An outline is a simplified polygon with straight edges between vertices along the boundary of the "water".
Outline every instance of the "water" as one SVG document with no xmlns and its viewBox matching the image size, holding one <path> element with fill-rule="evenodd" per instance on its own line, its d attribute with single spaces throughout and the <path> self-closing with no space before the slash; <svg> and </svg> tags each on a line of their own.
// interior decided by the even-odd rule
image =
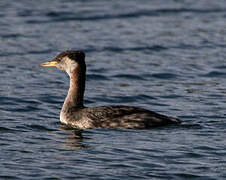
<svg viewBox="0 0 226 180">
<path fill-rule="evenodd" d="M 0 112 L 0 179 L 151 179 L 226 179 L 226 124 L 225 120 L 226 98 L 226 52 L 226 6 L 225 1 L 199 0 L 169 0 L 113 1 L 94 0 L 78 1 L 66 0 L 15 1 L 1 0 L 0 5 Z M 59 112 L 68 88 L 68 76 L 55 68 L 40 68 L 39 64 L 54 57 L 57 53 L 68 49 L 78 49 L 86 51 L 87 73 L 87 80 L 85 98 L 85 105 L 90 106 L 96 106 L 118 104 L 130 105 L 142 107 L 164 114 L 178 117 L 182 119 L 184 124 L 150 130 L 121 130 L 91 129 L 78 133 L 59 124 Z"/>
</svg>

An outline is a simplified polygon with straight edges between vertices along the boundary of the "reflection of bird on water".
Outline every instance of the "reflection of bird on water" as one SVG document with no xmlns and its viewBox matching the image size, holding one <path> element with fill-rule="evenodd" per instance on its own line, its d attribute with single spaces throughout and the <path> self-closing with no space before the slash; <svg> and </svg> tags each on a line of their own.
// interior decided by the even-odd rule
<svg viewBox="0 0 226 180">
<path fill-rule="evenodd" d="M 91 108 L 83 106 L 83 100 L 85 88 L 86 71 L 85 56 L 84 52 L 80 51 L 66 51 L 61 53 L 57 56 L 51 61 L 47 62 L 41 64 L 41 66 L 55 66 L 59 69 L 67 72 L 70 78 L 70 87 L 66 98 L 63 105 L 60 115 L 60 121 L 63 123 L 79 129 L 98 128 L 119 128 L 138 129 L 142 129 L 162 126 L 170 124 L 174 124 L 182 122 L 179 119 L 163 115 L 141 108 L 134 107 L 130 106 L 104 106 Z"/>
<path fill-rule="evenodd" d="M 84 138 L 82 132 L 82 130 L 71 128 L 70 126 L 66 126 L 62 124 L 59 128 L 69 133 L 69 136 L 66 136 L 65 141 L 65 145 L 66 149 L 75 150 L 86 148 L 89 148 L 89 146 L 85 144 L 84 144 L 83 140 Z M 87 137 L 85 137 L 85 139 L 90 139 Z"/>
</svg>

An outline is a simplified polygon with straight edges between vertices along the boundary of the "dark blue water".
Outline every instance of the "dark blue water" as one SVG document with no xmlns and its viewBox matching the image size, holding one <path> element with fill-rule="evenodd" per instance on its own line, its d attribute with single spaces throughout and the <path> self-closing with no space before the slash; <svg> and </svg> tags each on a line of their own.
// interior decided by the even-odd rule
<svg viewBox="0 0 226 180">
<path fill-rule="evenodd" d="M 226 2 L 222 0 L 180 0 L 145 0 L 115 1 L 93 0 L 80 1 L 64 0 L 17 1 L 9 0 L 1 0 L 0 6 L 0 179 L 116 179 L 200 179 L 226 179 L 226 32 Z M 85 105 L 90 106 L 97 106 L 115 104 L 133 105 L 146 108 L 164 114 L 178 117 L 184 120 L 182 125 L 159 128 L 151 130 L 118 130 L 96 129 L 85 130 L 79 133 L 73 130 L 63 127 L 59 122 L 59 113 L 68 89 L 68 78 L 66 74 L 54 68 L 40 68 L 39 64 L 54 57 L 58 53 L 66 49 L 84 50 L 86 54 L 87 70 L 87 80 L 85 98 Z"/>
</svg>

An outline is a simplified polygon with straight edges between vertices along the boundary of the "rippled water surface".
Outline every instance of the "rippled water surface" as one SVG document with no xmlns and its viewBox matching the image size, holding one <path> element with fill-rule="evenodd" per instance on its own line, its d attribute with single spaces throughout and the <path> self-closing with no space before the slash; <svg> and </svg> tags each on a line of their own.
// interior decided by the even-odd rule
<svg viewBox="0 0 226 180">
<path fill-rule="evenodd" d="M 80 1 L 64 0 L 17 1 L 9 0 L 1 0 L 0 5 L 0 133 L 0 179 L 139 179 L 226 179 L 226 171 L 226 60 L 226 3 L 222 0 L 213 1 L 209 0 L 139 0 L 117 1 L 91 0 Z M 149 109 L 163 114 L 180 117 L 183 121 L 182 125 L 146 130 L 118 130 L 96 129 L 85 130 L 81 132 L 66 128 L 59 123 L 59 113 L 68 89 L 68 78 L 66 74 L 54 68 L 41 68 L 39 64 L 54 57 L 57 53 L 68 49 L 77 49 L 86 51 L 87 75 L 85 102 L 86 106 L 97 106 L 115 104 L 133 105 Z"/>
</svg>

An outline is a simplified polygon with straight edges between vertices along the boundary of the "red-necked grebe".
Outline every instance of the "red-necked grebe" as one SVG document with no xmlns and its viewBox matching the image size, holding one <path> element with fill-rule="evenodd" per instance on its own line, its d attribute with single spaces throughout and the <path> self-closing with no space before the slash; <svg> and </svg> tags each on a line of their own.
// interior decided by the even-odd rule
<svg viewBox="0 0 226 180">
<path fill-rule="evenodd" d="M 172 124 L 180 123 L 181 121 L 177 118 L 165 116 L 152 111 L 141 108 L 129 106 L 103 106 L 91 108 L 92 107 L 85 107 L 83 104 L 83 100 L 85 88 L 86 70 L 85 57 L 85 53 L 81 51 L 74 51 L 70 50 L 61 53 L 55 57 L 52 61 L 46 62 L 41 64 L 41 66 L 55 66 L 59 69 L 67 72 L 70 78 L 70 87 L 66 98 L 63 105 L 60 115 L 60 121 L 63 123 L 78 129 L 99 128 L 115 128 L 138 129 L 146 129 Z"/>
</svg>

